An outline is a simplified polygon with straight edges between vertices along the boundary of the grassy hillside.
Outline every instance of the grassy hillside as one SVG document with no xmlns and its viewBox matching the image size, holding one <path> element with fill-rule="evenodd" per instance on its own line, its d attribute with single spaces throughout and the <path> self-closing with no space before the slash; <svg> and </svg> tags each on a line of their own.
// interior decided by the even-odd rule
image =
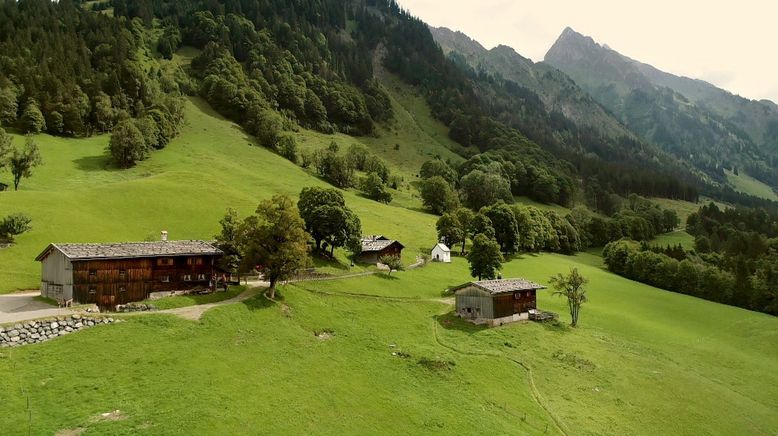
<svg viewBox="0 0 778 436">
<path fill-rule="evenodd" d="M 778 201 L 778 194 L 769 186 L 741 171 L 737 176 L 732 171 L 725 170 L 726 175 L 729 182 L 733 187 L 737 191 L 759 197 L 774 201 Z"/>
<path fill-rule="evenodd" d="M 187 101 L 187 120 L 181 134 L 164 149 L 153 153 L 151 158 L 128 170 L 113 169 L 105 152 L 109 136 L 99 136 L 86 139 L 69 139 L 40 135 L 36 137 L 43 156 L 44 165 L 36 169 L 32 178 L 23 181 L 19 192 L 0 192 L 0 215 L 22 211 L 32 216 L 34 230 L 19 237 L 16 245 L 0 251 L 0 292 L 38 287 L 39 267 L 32 259 L 51 242 L 90 242 L 156 239 L 161 229 L 169 230 L 171 239 L 210 238 L 217 232 L 219 219 L 227 207 L 234 207 L 243 215 L 253 212 L 258 202 L 280 192 L 295 197 L 303 187 L 327 184 L 288 161 L 257 145 L 239 128 L 216 114 L 198 98 Z M 363 198 L 355 192 L 345 192 L 346 202 L 360 215 L 365 233 L 382 233 L 401 240 L 406 246 L 405 260 L 411 262 L 422 247 L 426 250 L 435 243 L 434 216 L 394 205 L 385 205 Z M 398 194 L 398 205 L 420 207 L 419 203 L 408 195 Z M 6 181 L 10 176 L 4 172 L 0 177 Z"/>
<path fill-rule="evenodd" d="M 130 316 L 125 323 L 97 328 L 43 344 L 0 352 L 0 394 L 4 412 L 0 417 L 0 428 L 51 434 L 59 430 L 84 428 L 88 433 L 221 434 L 257 429 L 270 433 L 374 433 L 404 434 L 435 433 L 558 434 L 557 424 L 568 434 L 770 434 L 778 425 L 778 367 L 778 322 L 775 318 L 659 290 L 620 278 L 603 270 L 598 257 L 585 254 L 574 257 L 543 255 L 522 257 L 505 265 L 505 276 L 521 275 L 544 283 L 551 274 L 576 265 L 591 281 L 588 302 L 583 311 L 579 329 L 525 322 L 488 330 L 470 325 L 446 315 L 452 308 L 440 300 L 445 287 L 468 280 L 466 263 L 457 258 L 452 265 L 437 264 L 392 275 L 293 285 L 282 288 L 283 303 L 276 305 L 259 298 L 210 310 L 199 323 L 161 315 Z M 567 320 L 563 302 L 540 290 L 539 306 L 559 312 Z M 100 418 L 101 413 L 119 410 L 117 420 Z M 52 370 L 61 365 L 75 370 Z"/>
</svg>

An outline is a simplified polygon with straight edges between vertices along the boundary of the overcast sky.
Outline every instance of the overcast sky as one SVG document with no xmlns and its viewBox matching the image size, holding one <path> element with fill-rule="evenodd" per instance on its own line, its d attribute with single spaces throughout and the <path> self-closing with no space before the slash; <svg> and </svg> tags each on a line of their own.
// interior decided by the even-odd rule
<svg viewBox="0 0 778 436">
<path fill-rule="evenodd" d="M 566 25 L 625 55 L 671 73 L 705 80 L 734 93 L 753 99 L 769 98 L 778 104 L 778 2 L 771 0 L 708 1 L 692 0 L 657 0 L 639 2 L 624 0 L 398 0 L 399 4 L 432 26 L 442 26 L 461 31 L 488 48 L 501 44 L 507 45 L 534 61 L 540 61 Z"/>
</svg>

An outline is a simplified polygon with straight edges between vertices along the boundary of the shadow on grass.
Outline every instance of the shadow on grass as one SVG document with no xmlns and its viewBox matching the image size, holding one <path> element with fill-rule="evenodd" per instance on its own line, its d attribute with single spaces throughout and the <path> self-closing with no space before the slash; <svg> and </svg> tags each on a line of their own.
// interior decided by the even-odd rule
<svg viewBox="0 0 778 436">
<path fill-rule="evenodd" d="M 263 289 L 256 295 L 242 302 L 250 311 L 265 309 L 273 306 L 275 303 L 267 298 L 266 298 L 264 294 L 267 291 Z M 282 297 L 278 290 L 276 292 L 275 299 L 278 301 L 282 300 Z"/>
<path fill-rule="evenodd" d="M 313 266 L 316 268 L 329 267 L 344 271 L 348 271 L 351 267 L 349 265 L 342 263 L 335 258 L 330 258 L 328 253 L 327 255 L 318 252 L 312 254 Z"/>
<path fill-rule="evenodd" d="M 391 275 L 384 273 L 380 273 L 378 274 L 374 274 L 375 277 L 385 280 L 390 280 L 394 281 L 395 280 L 400 280 L 398 279 L 400 278 L 395 275 Z"/>
<path fill-rule="evenodd" d="M 87 156 L 72 160 L 73 162 L 79 170 L 84 171 L 118 171 L 119 169 L 111 163 L 110 157 L 106 154 L 93 156 Z"/>
<path fill-rule="evenodd" d="M 488 329 L 488 326 L 482 325 L 477 325 L 463 319 L 455 315 L 456 314 L 452 311 L 445 314 L 432 316 L 437 324 L 444 329 L 449 330 L 455 330 L 470 334 L 479 332 Z"/>
</svg>

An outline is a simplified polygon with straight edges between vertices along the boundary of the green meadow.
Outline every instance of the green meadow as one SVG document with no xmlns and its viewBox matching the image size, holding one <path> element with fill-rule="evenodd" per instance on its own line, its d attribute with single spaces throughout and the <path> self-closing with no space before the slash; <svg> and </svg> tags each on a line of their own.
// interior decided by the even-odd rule
<svg viewBox="0 0 778 436">
<path fill-rule="evenodd" d="M 213 308 L 199 321 L 187 321 L 170 315 L 154 314 L 126 317 L 126 322 L 92 329 L 42 344 L 0 351 L 0 399 L 5 411 L 0 416 L 0 428 L 13 430 L 10 434 L 51 434 L 63 430 L 82 430 L 87 434 L 229 434 L 233 433 L 338 434 L 481 433 L 522 434 L 771 434 L 778 425 L 778 322 L 776 318 L 652 288 L 606 272 L 597 255 L 583 254 L 573 257 L 546 254 L 518 257 L 504 266 L 504 276 L 522 276 L 545 284 L 551 274 L 577 266 L 591 281 L 579 328 L 568 328 L 564 301 L 539 290 L 539 307 L 560 313 L 560 323 L 545 324 L 525 322 L 488 329 L 455 319 L 445 288 L 468 280 L 467 264 L 461 259 L 394 274 L 327 281 L 295 283 L 282 287 L 278 303 L 257 296 L 244 302 Z M 117 410 L 109 419 L 100 415 Z"/>
<path fill-rule="evenodd" d="M 0 215 L 22 211 L 33 218 L 33 230 L 18 237 L 17 244 L 0 251 L 0 292 L 38 288 L 39 266 L 32 259 L 50 243 L 130 241 L 159 238 L 159 230 L 168 229 L 171 239 L 194 239 L 211 238 L 218 230 L 218 221 L 229 207 L 237 209 L 242 216 L 251 213 L 259 202 L 277 193 L 296 197 L 304 186 L 330 186 L 301 168 L 260 146 L 239 128 L 212 111 L 202 100 L 194 98 L 188 101 L 186 124 L 180 135 L 164 149 L 153 153 L 149 159 L 128 170 L 119 170 L 112 166 L 105 151 L 109 139 L 107 135 L 83 139 L 71 139 L 39 135 L 34 138 L 41 148 L 44 164 L 36 169 L 30 179 L 23 180 L 18 192 L 0 192 Z M 427 251 L 435 242 L 434 216 L 421 211 L 420 201 L 408 193 L 394 191 L 398 199 L 388 206 L 363 198 L 356 190 L 344 193 L 348 205 L 359 214 L 365 234 L 385 234 L 402 241 L 407 246 L 403 259 L 410 264 L 422 250 Z M 2 172 L 0 180 L 7 180 L 11 175 Z M 21 143 L 22 137 L 16 136 L 15 141 Z"/>
<path fill-rule="evenodd" d="M 559 323 L 519 323 L 486 330 L 453 318 L 449 288 L 470 279 L 465 260 L 455 257 L 453 264 L 433 264 L 404 272 L 284 285 L 277 303 L 259 296 L 208 310 L 198 322 L 163 314 L 127 315 L 125 322 L 91 329 L 41 344 L 0 350 L 0 428 L 3 434 L 211 434 L 257 433 L 284 434 L 428 434 L 432 433 L 555 434 L 772 434 L 778 426 L 778 324 L 776 318 L 661 290 L 607 273 L 597 252 L 569 256 L 546 254 L 516 256 L 504 265 L 503 275 L 546 283 L 551 275 L 577 267 L 591 281 L 579 328 L 569 329 L 565 301 L 540 290 L 539 307 L 559 313 Z M 229 206 L 250 214 L 258 202 L 280 192 L 295 197 L 304 186 L 327 185 L 311 173 L 270 152 L 196 98 L 187 101 L 187 120 L 179 138 L 130 170 L 113 169 L 105 153 L 107 135 L 78 140 L 37 135 L 45 163 L 15 192 L 0 192 L 0 215 L 20 211 L 32 216 L 34 229 L 18 238 L 18 244 L 0 251 L 0 293 L 37 287 L 39 268 L 33 259 L 49 242 L 86 242 L 156 239 L 165 228 L 173 239 L 210 238 L 218 231 L 218 220 Z M 323 147 L 334 139 L 344 147 L 359 141 L 388 161 L 393 170 L 412 183 L 422 162 L 433 155 L 445 156 L 450 147 L 408 89 L 393 86 L 391 94 L 400 122 L 369 139 L 296 131 L 301 148 Z M 435 216 L 423 212 L 417 195 L 405 185 L 389 206 L 370 201 L 353 190 L 343 192 L 348 205 L 360 215 L 365 233 L 382 233 L 404 242 L 406 265 L 435 243 Z M 160 309 L 215 302 L 238 294 L 240 287 L 226 294 L 158 300 Z M 315 261 L 320 270 L 335 274 L 366 271 L 365 267 L 349 268 L 340 252 L 341 264 Z M 662 236 L 658 241 L 688 245 L 692 239 L 681 231 Z"/>
<path fill-rule="evenodd" d="M 729 182 L 733 187 L 737 191 L 759 197 L 774 201 L 778 201 L 778 194 L 769 186 L 741 171 L 737 176 L 733 171 L 725 170 L 726 175 Z"/>
</svg>

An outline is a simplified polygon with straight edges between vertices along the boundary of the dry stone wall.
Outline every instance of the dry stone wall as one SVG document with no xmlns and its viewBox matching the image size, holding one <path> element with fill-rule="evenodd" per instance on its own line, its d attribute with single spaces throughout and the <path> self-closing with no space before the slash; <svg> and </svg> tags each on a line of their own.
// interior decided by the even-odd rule
<svg viewBox="0 0 778 436">
<path fill-rule="evenodd" d="M 5 347 L 12 347 L 42 342 L 95 326 L 111 324 L 120 321 L 110 317 L 96 317 L 77 314 L 66 316 L 62 316 L 54 318 L 33 321 L 29 321 L 12 325 L 0 326 L 0 348 Z"/>
</svg>

